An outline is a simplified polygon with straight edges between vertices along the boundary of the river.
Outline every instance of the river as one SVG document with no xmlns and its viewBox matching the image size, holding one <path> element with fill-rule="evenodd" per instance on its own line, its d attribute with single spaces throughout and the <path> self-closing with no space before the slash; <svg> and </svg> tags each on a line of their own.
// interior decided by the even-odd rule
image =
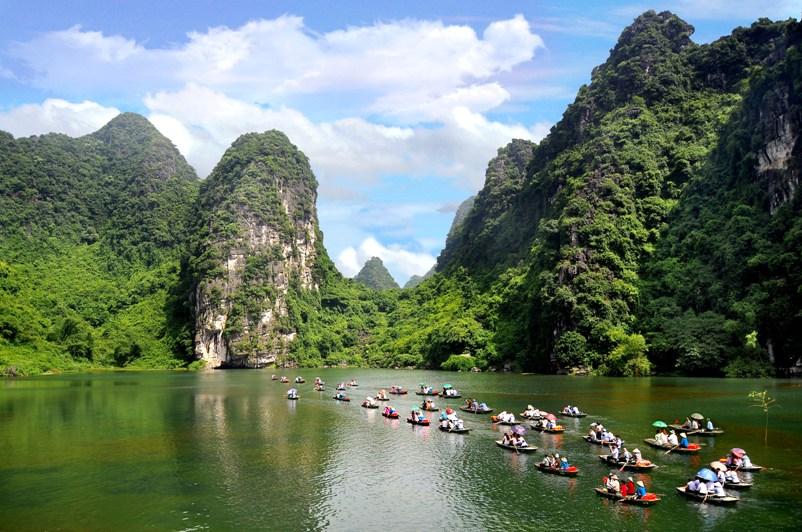
<svg viewBox="0 0 802 532">
<path fill-rule="evenodd" d="M 757 526 L 767 530 L 796 530 L 802 520 L 802 382 L 789 380 L 729 380 L 670 378 L 627 379 L 352 369 L 302 369 L 283 372 L 292 379 L 301 374 L 300 401 L 288 401 L 284 394 L 289 386 L 271 380 L 271 371 L 159 372 L 107 372 L 1 380 L 0 387 L 0 529 L 7 530 L 416 530 L 446 528 L 457 530 L 746 530 Z M 568 431 L 561 436 L 528 432 L 528 443 L 567 456 L 581 474 L 572 479 L 543 474 L 533 468 L 544 453 L 516 454 L 495 446 L 504 427 L 494 427 L 487 416 L 463 414 L 470 434 L 458 435 L 406 424 L 404 418 L 421 399 L 413 393 L 421 381 L 438 388 L 445 382 L 496 409 L 519 413 L 529 404 L 554 413 L 570 402 L 590 414 L 585 419 L 560 419 Z M 661 466 L 650 475 L 631 475 L 645 482 L 650 491 L 666 495 L 656 506 L 644 509 L 600 499 L 592 490 L 610 470 L 597 459 L 600 448 L 579 439 L 591 421 L 601 421 Z M 746 449 L 753 461 L 770 469 L 744 476 L 756 486 L 736 494 L 742 499 L 734 508 L 687 501 L 674 491 L 699 469 L 736 446 Z M 727 431 L 717 438 L 690 438 L 705 444 L 699 456 L 666 455 L 642 442 L 653 433 L 653 420 L 672 422 L 698 410 Z M 380 412 L 359 407 L 364 396 L 394 385 L 406 386 L 411 392 L 390 401 L 402 414 L 401 420 L 386 420 Z M 749 391 L 766 389 L 779 405 L 769 412 L 768 446 L 764 445 L 765 413 L 747 398 Z M 333 400 L 335 383 L 356 378 L 351 404 Z M 326 392 L 313 392 L 312 380 L 318 375 L 328 384 Z M 461 400 L 435 399 L 439 406 L 457 406 Z"/>
</svg>

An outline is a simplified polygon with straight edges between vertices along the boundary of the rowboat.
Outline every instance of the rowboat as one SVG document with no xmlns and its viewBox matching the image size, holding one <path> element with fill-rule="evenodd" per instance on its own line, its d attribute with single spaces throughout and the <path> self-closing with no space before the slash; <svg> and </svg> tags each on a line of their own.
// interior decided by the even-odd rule
<svg viewBox="0 0 802 532">
<path fill-rule="evenodd" d="M 587 435 L 582 437 L 587 442 L 602 446 L 607 445 L 611 445 L 617 442 L 610 440 L 600 440 L 594 439 Z"/>
<path fill-rule="evenodd" d="M 392 412 L 390 413 L 382 412 L 382 416 L 392 419 L 397 419 L 400 417 L 399 416 L 398 412 Z"/>
<path fill-rule="evenodd" d="M 322 386 L 315 386 L 314 390 L 320 392 L 325 391 L 325 388 Z"/>
<path fill-rule="evenodd" d="M 298 395 L 294 395 L 296 396 L 287 396 L 287 399 L 290 400 L 297 400 L 301 397 Z"/>
<path fill-rule="evenodd" d="M 438 391 L 436 390 L 432 392 L 424 392 L 416 391 L 415 394 L 421 396 L 438 396 L 440 395 Z"/>
<path fill-rule="evenodd" d="M 642 498 L 636 498 L 634 495 L 625 497 L 616 493 L 610 493 L 607 489 L 600 487 L 595 487 L 594 490 L 598 495 L 627 504 L 642 506 L 650 506 L 655 504 L 661 500 L 661 498 L 655 494 L 648 494 Z"/>
<path fill-rule="evenodd" d="M 728 469 L 743 472 L 757 472 L 761 471 L 766 468 L 758 465 L 742 466 L 744 465 L 737 466 L 737 467 L 731 464 L 726 463 L 727 458 L 722 458 L 718 461 L 725 464 Z"/>
<path fill-rule="evenodd" d="M 688 448 L 682 448 L 678 446 L 674 446 L 670 444 L 658 444 L 654 438 L 648 438 L 644 440 L 644 441 L 651 446 L 657 448 L 663 449 L 669 452 L 683 454 L 694 454 L 699 452 L 702 448 L 698 444 L 690 443 Z"/>
<path fill-rule="evenodd" d="M 691 499 L 705 502 L 716 505 L 731 505 L 738 502 L 739 498 L 728 495 L 723 497 L 719 497 L 707 495 L 707 496 L 699 493 L 687 490 L 685 485 L 676 488 L 679 493 L 684 496 Z"/>
<path fill-rule="evenodd" d="M 555 468 L 546 466 L 542 463 L 535 464 L 536 469 L 546 473 L 569 477 L 574 477 L 578 475 L 579 471 L 576 467 L 570 466 L 566 469 Z"/>
<path fill-rule="evenodd" d="M 414 425 L 429 426 L 430 424 L 430 420 L 428 419 L 419 420 L 412 418 L 407 418 L 407 422 Z"/>
<path fill-rule="evenodd" d="M 502 425 L 508 425 L 510 426 L 520 424 L 516 421 L 503 421 L 498 419 L 498 418 L 499 417 L 494 415 L 490 417 L 491 421 L 493 424 Z"/>
<path fill-rule="evenodd" d="M 440 393 L 440 397 L 445 398 L 460 398 L 463 396 L 459 393 L 453 394 Z"/>
<path fill-rule="evenodd" d="M 387 397 L 381 397 L 377 396 L 376 398 L 375 396 L 375 400 L 380 401 L 387 401 L 391 400 Z"/>
<path fill-rule="evenodd" d="M 405 389 L 399 389 L 395 390 L 392 390 L 388 393 L 396 395 L 402 394 L 406 394 L 409 392 Z"/>
<path fill-rule="evenodd" d="M 458 429 L 449 429 L 448 427 L 444 427 L 440 425 L 438 425 L 439 430 L 450 433 L 459 434 L 463 434 L 468 433 L 470 429 L 466 428 Z"/>
<path fill-rule="evenodd" d="M 751 488 L 753 485 L 753 483 L 747 482 L 740 482 L 736 483 L 728 481 L 724 481 L 723 487 L 730 489 L 737 490 L 743 490 Z"/>
<path fill-rule="evenodd" d="M 714 436 L 724 434 L 724 430 L 719 428 L 715 428 L 711 430 L 704 428 L 700 428 L 695 430 L 688 427 L 684 427 L 680 424 L 668 424 L 669 427 L 678 431 L 685 432 L 689 436 L 693 435 L 700 436 Z"/>
<path fill-rule="evenodd" d="M 539 432 L 555 434 L 561 434 L 566 431 L 564 428 L 559 426 L 554 428 L 546 428 L 539 424 L 531 424 L 530 422 L 529 427 L 532 429 Z"/>
<path fill-rule="evenodd" d="M 628 462 L 621 460 L 616 461 L 611 455 L 599 455 L 599 459 L 612 467 L 616 467 L 619 468 L 623 466 L 624 470 L 640 472 L 647 472 L 658 467 L 656 464 L 650 462 L 646 465 L 644 461 L 640 462 Z M 644 465 L 638 465 L 639 463 Z"/>
<path fill-rule="evenodd" d="M 369 403 L 365 401 L 364 400 L 361 404 L 362 407 L 372 409 L 376 409 L 380 407 L 376 404 Z"/>
<path fill-rule="evenodd" d="M 561 411 L 560 413 L 559 411 L 559 415 L 566 417 L 570 417 L 577 418 L 585 417 L 589 414 L 583 412 L 575 413 L 570 413 Z"/>
<path fill-rule="evenodd" d="M 336 395 L 332 397 L 336 400 L 347 402 L 350 402 L 350 398 L 346 397 L 341 397 Z"/>
<path fill-rule="evenodd" d="M 469 412 L 479 414 L 484 414 L 489 413 L 493 411 L 493 409 L 491 408 L 475 410 L 473 408 L 466 406 L 462 405 L 464 406 L 460 406 L 460 409 L 466 412 Z"/>
<path fill-rule="evenodd" d="M 495 443 L 499 446 L 506 449 L 510 450 L 514 452 L 517 450 L 519 452 L 532 452 L 537 451 L 538 447 L 536 446 L 528 446 L 520 447 L 505 443 L 501 440 L 496 440 Z"/>
<path fill-rule="evenodd" d="M 434 412 L 435 411 L 439 411 L 439 408 L 433 405 L 427 407 L 427 406 L 422 405 L 419 407 L 421 410 Z"/>
</svg>

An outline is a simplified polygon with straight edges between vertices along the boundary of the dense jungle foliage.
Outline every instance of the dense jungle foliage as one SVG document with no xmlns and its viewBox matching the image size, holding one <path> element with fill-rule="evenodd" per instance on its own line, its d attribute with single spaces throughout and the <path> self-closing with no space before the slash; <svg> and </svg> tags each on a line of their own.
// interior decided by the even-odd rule
<svg viewBox="0 0 802 532">
<path fill-rule="evenodd" d="M 369 288 L 380 290 L 398 289 L 399 287 L 379 257 L 371 257 L 365 264 L 358 274 L 354 277 L 354 281 L 362 284 Z"/>
<path fill-rule="evenodd" d="M 345 364 L 390 367 L 416 366 L 458 370 L 498 368 L 548 372 L 582 370 L 611 375 L 643 375 L 655 372 L 694 375 L 760 376 L 793 370 L 802 355 L 802 202 L 798 191 L 802 152 L 799 134 L 802 117 L 802 29 L 797 21 L 773 22 L 763 19 L 707 46 L 693 44 L 693 28 L 670 13 L 646 12 L 625 29 L 607 61 L 598 67 L 546 139 L 537 144 L 515 139 L 488 164 L 485 187 L 460 210 L 434 272 L 402 289 L 375 290 L 341 276 L 316 239 L 315 290 L 302 290 L 297 279 L 290 279 L 283 332 L 298 332 L 279 364 L 308 366 Z M 305 158 L 278 142 L 276 157 L 251 153 L 247 134 L 203 187 L 175 149 L 142 118 L 126 113 L 94 134 L 74 140 L 58 134 L 17 140 L 0 132 L 0 368 L 15 367 L 21 374 L 93 366 L 176 367 L 192 359 L 192 322 L 187 309 L 192 276 L 218 274 L 221 248 L 200 245 L 204 239 L 236 237 L 244 210 L 292 239 L 298 219 L 314 211 L 314 177 L 304 172 Z M 254 163 L 285 166 L 308 185 L 295 194 L 296 217 L 286 215 L 270 194 L 246 182 Z M 270 296 L 256 259 L 249 270 L 261 297 Z M 226 190 L 229 175 L 241 176 L 236 193 Z M 236 301 L 248 310 L 247 294 Z"/>
</svg>

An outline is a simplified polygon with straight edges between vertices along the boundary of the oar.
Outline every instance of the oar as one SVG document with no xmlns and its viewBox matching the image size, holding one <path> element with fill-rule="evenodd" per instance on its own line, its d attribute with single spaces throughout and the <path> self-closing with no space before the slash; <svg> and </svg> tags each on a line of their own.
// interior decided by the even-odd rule
<svg viewBox="0 0 802 532">
<path fill-rule="evenodd" d="M 619 472 L 623 471 L 626 466 L 629 462 L 630 460 L 628 459 L 622 466 L 618 471 Z"/>
<path fill-rule="evenodd" d="M 668 454 L 679 447 L 680 445 L 678 444 L 667 451 L 663 454 Z"/>
</svg>

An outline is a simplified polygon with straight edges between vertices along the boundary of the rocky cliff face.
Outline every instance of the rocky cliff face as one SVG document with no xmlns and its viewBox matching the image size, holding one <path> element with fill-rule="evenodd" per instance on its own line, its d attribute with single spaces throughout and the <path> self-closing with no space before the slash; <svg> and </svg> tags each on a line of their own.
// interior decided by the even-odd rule
<svg viewBox="0 0 802 532">
<path fill-rule="evenodd" d="M 209 368 L 232 367 L 261 367 L 273 363 L 287 353 L 289 342 L 297 335 L 290 317 L 291 293 L 318 289 L 313 272 L 317 257 L 317 244 L 320 237 L 315 207 L 316 182 L 305 156 L 279 131 L 265 133 L 244 135 L 233 144 L 205 184 L 199 204 L 199 236 L 194 285 L 191 298 L 195 327 L 195 353 Z"/>
</svg>

